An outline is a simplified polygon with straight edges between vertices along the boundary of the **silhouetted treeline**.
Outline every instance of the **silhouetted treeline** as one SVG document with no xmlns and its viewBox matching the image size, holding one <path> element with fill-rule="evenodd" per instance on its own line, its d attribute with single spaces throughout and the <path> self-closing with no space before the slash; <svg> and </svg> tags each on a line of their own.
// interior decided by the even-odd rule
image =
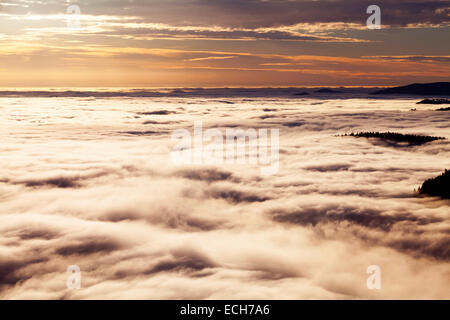
<svg viewBox="0 0 450 320">
<path fill-rule="evenodd" d="M 426 180 L 419 189 L 419 193 L 432 196 L 436 196 L 440 197 L 444 199 L 450 199 L 450 170 L 446 169 L 444 173 L 437 177 L 430 179 Z"/>
<path fill-rule="evenodd" d="M 425 99 L 417 103 L 418 104 L 430 104 L 434 105 L 445 104 L 450 104 L 450 99 L 446 99 L 442 98 L 443 99 Z"/>
<path fill-rule="evenodd" d="M 388 140 L 396 142 L 405 142 L 413 144 L 422 144 L 433 141 L 445 139 L 444 137 L 428 136 L 422 135 L 408 134 L 404 134 L 392 132 L 361 132 L 357 133 L 353 133 L 342 135 L 345 136 L 357 137 L 374 138 L 378 138 Z"/>
</svg>

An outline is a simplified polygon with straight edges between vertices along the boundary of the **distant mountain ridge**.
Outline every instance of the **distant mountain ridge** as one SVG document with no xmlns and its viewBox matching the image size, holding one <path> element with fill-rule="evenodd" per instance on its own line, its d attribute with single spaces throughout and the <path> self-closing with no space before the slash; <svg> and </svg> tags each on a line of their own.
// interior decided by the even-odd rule
<svg viewBox="0 0 450 320">
<path fill-rule="evenodd" d="M 304 87 L 288 87 L 234 88 L 152 88 L 132 89 L 130 88 L 120 89 L 109 88 L 96 90 L 79 88 L 70 90 L 53 89 L 45 90 L 8 90 L 4 91 L 0 90 L 0 97 L 28 97 L 33 98 L 37 97 L 46 98 L 60 97 L 83 98 L 106 98 L 119 97 L 140 98 L 155 97 L 159 98 L 164 97 L 195 97 L 218 98 L 224 99 L 229 98 L 261 98 L 268 97 L 291 98 L 320 97 L 318 98 L 337 97 L 350 97 L 357 96 L 364 97 L 374 91 L 374 88 L 358 88 L 354 87 L 348 88 L 340 88 L 339 91 L 329 88 L 323 88 L 319 89 Z"/>
<path fill-rule="evenodd" d="M 437 82 L 433 83 L 419 84 L 419 83 L 403 86 L 379 90 L 372 94 L 398 94 L 419 95 L 424 95 L 429 96 L 433 95 L 440 96 L 450 96 L 450 82 Z"/>
<path fill-rule="evenodd" d="M 153 98 L 171 97 L 182 98 L 186 97 L 219 98 L 223 99 L 230 98 L 270 98 L 274 97 L 281 98 L 315 98 L 319 99 L 374 98 L 374 95 L 388 95 L 401 94 L 413 96 L 441 96 L 450 97 L 450 82 L 437 82 L 426 84 L 413 84 L 401 87 L 385 88 L 385 89 L 369 87 L 348 87 L 330 88 L 324 87 L 320 88 L 306 87 L 261 87 L 255 88 L 235 87 L 213 88 L 190 88 L 186 87 L 180 88 L 97 88 L 85 89 L 81 88 L 65 89 L 56 88 L 44 89 L 37 89 L 25 90 L 21 89 L 0 90 L 0 97 L 43 98 L 112 98 L 116 97 L 121 98 Z"/>
</svg>

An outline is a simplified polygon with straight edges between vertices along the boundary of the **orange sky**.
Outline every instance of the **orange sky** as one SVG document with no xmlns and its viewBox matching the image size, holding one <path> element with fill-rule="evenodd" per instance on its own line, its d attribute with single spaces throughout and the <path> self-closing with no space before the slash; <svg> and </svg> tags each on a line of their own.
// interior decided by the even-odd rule
<svg viewBox="0 0 450 320">
<path fill-rule="evenodd" d="M 382 29 L 370 31 L 364 23 L 369 15 L 365 12 L 366 5 L 353 0 L 317 1 L 323 6 L 322 11 L 315 1 L 268 1 L 250 0 L 246 2 L 210 0 L 175 1 L 116 1 L 112 3 L 103 1 L 49 1 L 44 4 L 39 1 L 8 0 L 0 2 L 0 86 L 26 87 L 31 86 L 95 87 L 120 86 L 142 87 L 147 86 L 246 86 L 391 85 L 415 82 L 448 81 L 450 77 L 449 1 L 412 1 L 402 7 L 402 1 L 385 1 L 381 5 Z M 76 3 L 81 13 L 78 27 L 75 16 L 67 14 L 67 8 Z M 411 15 L 419 9 L 423 14 Z M 324 12 L 327 6 L 335 11 Z"/>
</svg>

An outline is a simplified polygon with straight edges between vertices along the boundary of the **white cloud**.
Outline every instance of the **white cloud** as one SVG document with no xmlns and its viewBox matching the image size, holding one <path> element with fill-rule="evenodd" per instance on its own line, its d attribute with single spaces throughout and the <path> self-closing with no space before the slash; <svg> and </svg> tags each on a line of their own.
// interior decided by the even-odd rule
<svg viewBox="0 0 450 320">
<path fill-rule="evenodd" d="M 5 298 L 68 298 L 81 299 L 104 298 L 190 298 L 330 299 L 339 298 L 448 298 L 448 203 L 434 199 L 415 198 L 414 191 L 424 179 L 437 175 L 448 165 L 449 141 L 439 141 L 408 149 L 388 147 L 369 140 L 333 136 L 338 133 L 363 130 L 396 131 L 448 136 L 449 114 L 422 106 L 412 113 L 416 100 L 311 99 L 236 97 L 229 99 L 235 104 L 226 104 L 205 95 L 199 98 L 114 98 L 110 99 L 68 98 L 1 98 L 3 135 L 0 177 L 0 297 Z M 205 127 L 275 127 L 280 129 L 280 172 L 272 177 L 260 177 L 259 168 L 249 165 L 214 167 L 178 167 L 170 164 L 170 132 L 176 128 L 191 129 L 194 120 L 207 117 Z M 382 292 L 366 290 L 366 267 L 379 264 L 383 273 Z M 65 269 L 74 263 L 82 270 L 82 290 L 67 291 Z M 161 131 L 159 135 L 128 135 L 129 131 Z M 144 113 L 164 109 L 172 112 L 157 115 Z M 292 121 L 302 122 L 302 126 L 283 126 Z"/>
</svg>

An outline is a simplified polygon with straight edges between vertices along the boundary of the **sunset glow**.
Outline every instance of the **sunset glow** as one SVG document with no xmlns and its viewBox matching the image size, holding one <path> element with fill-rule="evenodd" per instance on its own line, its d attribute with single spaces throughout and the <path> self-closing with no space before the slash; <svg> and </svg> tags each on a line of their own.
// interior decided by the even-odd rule
<svg viewBox="0 0 450 320">
<path fill-rule="evenodd" d="M 381 1 L 382 25 L 380 30 L 369 30 L 366 26 L 368 2 L 352 0 L 330 1 L 238 1 L 199 0 L 103 1 L 35 1 L 9 0 L 0 2 L 0 86 L 76 86 L 80 87 L 111 86 L 285 86 L 395 85 L 412 82 L 443 81 L 450 77 L 449 1 L 414 1 L 403 4 L 399 1 Z M 78 27 L 71 26 L 69 20 L 74 18 L 66 9 L 73 4 L 79 6 L 81 13 Z"/>
</svg>

